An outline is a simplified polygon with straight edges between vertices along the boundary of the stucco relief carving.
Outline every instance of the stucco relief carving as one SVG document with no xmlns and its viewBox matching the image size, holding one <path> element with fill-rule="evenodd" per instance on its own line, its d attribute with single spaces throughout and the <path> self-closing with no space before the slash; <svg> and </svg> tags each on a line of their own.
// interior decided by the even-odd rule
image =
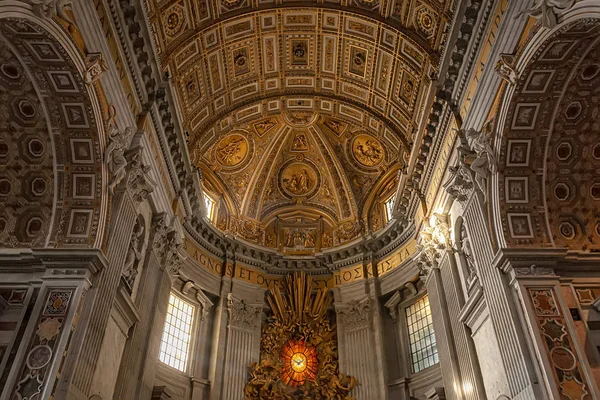
<svg viewBox="0 0 600 400">
<path fill-rule="evenodd" d="M 249 305 L 245 300 L 237 301 L 229 292 L 227 299 L 227 307 L 229 319 L 228 327 L 232 327 L 252 331 L 256 331 L 260 328 L 261 322 L 262 307 Z"/>
<path fill-rule="evenodd" d="M 575 0 L 536 0 L 531 8 L 523 12 L 523 13 L 531 16 L 541 21 L 542 26 L 551 29 L 555 27 L 558 23 L 558 17 L 570 9 L 575 4 Z"/>
<path fill-rule="evenodd" d="M 499 59 L 496 65 L 495 69 L 498 75 L 503 79 L 512 85 L 516 84 L 518 79 L 518 75 L 514 65 L 515 61 L 514 55 L 508 54 L 500 54 Z"/>
<path fill-rule="evenodd" d="M 363 329 L 369 327 L 369 317 L 371 310 L 371 302 L 369 298 L 362 300 L 352 300 L 346 305 L 336 307 L 337 315 L 341 320 L 345 329 L 353 330 L 356 329 Z"/>
<path fill-rule="evenodd" d="M 153 248 L 163 268 L 172 276 L 177 276 L 180 268 L 185 258 L 183 247 L 183 243 L 176 228 L 173 223 L 174 221 L 169 222 L 168 216 L 163 212 L 153 219 L 152 229 L 154 230 Z"/>
<path fill-rule="evenodd" d="M 417 265 L 419 269 L 421 277 L 426 277 L 432 268 L 437 268 L 437 264 L 443 253 L 451 247 L 450 234 L 449 228 L 444 215 L 435 214 L 429 221 L 425 221 L 424 226 L 421 230 L 420 235 L 420 242 L 417 246 L 417 250 L 420 254 L 417 260 Z"/>
<path fill-rule="evenodd" d="M 533 276 L 556 276 L 553 269 L 548 267 L 540 267 L 534 264 L 529 267 L 522 267 L 514 268 L 514 270 L 516 277 Z"/>
</svg>

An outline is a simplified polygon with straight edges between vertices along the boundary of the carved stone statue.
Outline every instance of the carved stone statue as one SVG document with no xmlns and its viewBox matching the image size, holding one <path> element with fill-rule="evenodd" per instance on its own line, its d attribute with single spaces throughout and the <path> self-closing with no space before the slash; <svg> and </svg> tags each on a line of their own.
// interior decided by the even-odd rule
<svg viewBox="0 0 600 400">
<path fill-rule="evenodd" d="M 467 165 L 475 174 L 475 180 L 481 192 L 485 195 L 487 191 L 487 179 L 490 173 L 496 173 L 496 160 L 495 153 L 491 145 L 492 136 L 489 132 L 489 123 L 480 131 L 471 128 L 467 131 L 462 130 L 459 132 L 462 144 L 459 149 L 463 156 L 463 163 Z M 470 140 L 470 145 L 467 145 L 465 139 Z"/>
<path fill-rule="evenodd" d="M 143 238 L 144 231 L 144 227 L 141 223 L 136 223 L 131 238 L 128 251 L 123 268 L 122 276 L 128 285 L 130 289 L 132 289 L 138 272 L 138 266 L 141 259 L 140 243 L 140 239 Z"/>
<path fill-rule="evenodd" d="M 65 13 L 66 9 L 70 9 L 72 6 L 72 0 L 29 0 L 33 7 L 33 11 L 38 17 L 43 18 L 47 18 L 51 19 L 57 16 L 72 25 L 75 25 L 74 21 Z"/>
<path fill-rule="evenodd" d="M 558 16 L 567 11 L 575 4 L 575 0 L 536 0 L 531 8 L 522 12 L 542 21 L 541 22 L 542 26 L 551 29 L 555 27 L 558 23 Z"/>
<path fill-rule="evenodd" d="M 109 112 L 109 119 L 107 122 L 107 131 L 109 135 L 109 142 L 105 151 L 104 157 L 110 173 L 109 188 L 110 193 L 114 194 L 116 186 L 122 181 L 126 174 L 125 168 L 127 165 L 127 161 L 125 157 L 125 152 L 129 145 L 132 134 L 132 129 L 128 127 L 124 130 L 119 130 L 116 126 L 115 118 L 116 112 L 113 106 L 111 106 Z"/>
</svg>

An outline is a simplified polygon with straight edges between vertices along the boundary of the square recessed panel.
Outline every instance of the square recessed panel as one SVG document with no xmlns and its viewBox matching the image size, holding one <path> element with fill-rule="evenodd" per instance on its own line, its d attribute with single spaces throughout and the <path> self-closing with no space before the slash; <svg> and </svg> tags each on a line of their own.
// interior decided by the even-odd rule
<svg viewBox="0 0 600 400">
<path fill-rule="evenodd" d="M 84 238 L 89 236 L 93 217 L 93 210 L 77 209 L 71 210 L 71 214 L 67 232 L 67 237 L 78 238 Z"/>
<path fill-rule="evenodd" d="M 82 199 L 93 200 L 95 197 L 95 180 L 96 176 L 93 174 L 73 174 L 73 199 Z"/>
<path fill-rule="evenodd" d="M 528 203 L 529 200 L 528 195 L 528 177 L 505 177 L 505 197 L 507 203 Z"/>
<path fill-rule="evenodd" d="M 60 93 L 79 93 L 79 89 L 71 72 L 69 71 L 48 71 L 49 80 L 51 83 L 55 92 Z"/>
<path fill-rule="evenodd" d="M 545 93 L 547 90 L 550 83 L 555 72 L 554 70 L 533 70 L 529 75 L 525 84 L 523 91 L 523 93 L 536 94 Z"/>
<path fill-rule="evenodd" d="M 29 41 L 27 43 L 30 48 L 35 56 L 39 61 L 46 62 L 63 62 L 64 60 L 52 42 L 44 41 Z"/>
<path fill-rule="evenodd" d="M 524 213 L 509 213 L 507 214 L 510 232 L 511 237 L 516 239 L 525 238 L 534 238 L 532 227 L 530 214 Z"/>
<path fill-rule="evenodd" d="M 70 139 L 71 155 L 71 159 L 74 164 L 93 164 L 94 162 L 93 144 L 91 139 L 74 139 Z"/>
<path fill-rule="evenodd" d="M 529 166 L 529 162 L 531 141 L 529 140 L 509 140 L 508 145 L 506 164 L 507 167 L 524 167 Z"/>
<path fill-rule="evenodd" d="M 575 44 L 575 41 L 553 41 L 544 52 L 540 58 L 540 60 L 545 61 L 560 61 L 565 59 L 570 53 Z"/>
<path fill-rule="evenodd" d="M 84 103 L 62 103 L 61 106 L 66 124 L 68 128 L 81 129 L 85 129 L 89 128 L 89 125 L 86 111 Z"/>
<path fill-rule="evenodd" d="M 536 103 L 520 103 L 516 105 L 516 106 L 513 118 L 512 125 L 512 129 L 517 130 L 531 130 L 535 128 L 536 123 L 539 110 L 540 104 Z"/>
</svg>

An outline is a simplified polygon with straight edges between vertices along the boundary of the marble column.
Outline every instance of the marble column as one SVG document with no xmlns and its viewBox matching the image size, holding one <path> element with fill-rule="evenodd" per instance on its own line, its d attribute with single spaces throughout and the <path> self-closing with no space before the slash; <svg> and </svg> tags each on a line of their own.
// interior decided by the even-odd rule
<svg viewBox="0 0 600 400">
<path fill-rule="evenodd" d="M 262 304 L 251 305 L 242 300 L 238 300 L 230 293 L 227 299 L 228 323 L 227 327 L 228 333 L 225 354 L 224 374 L 222 400 L 244 400 L 244 388 L 248 380 L 248 368 L 251 363 L 259 361 L 260 351 L 260 333 L 262 318 Z"/>
<path fill-rule="evenodd" d="M 523 400 L 525 399 L 534 400 L 538 398 L 536 393 L 537 379 L 530 354 L 525 343 L 523 330 L 520 323 L 517 310 L 508 286 L 506 279 L 500 270 L 495 266 L 494 253 L 491 246 L 492 240 L 489 234 L 487 221 L 485 217 L 488 213 L 482 207 L 481 202 L 474 198 L 467 206 L 463 216 L 469 230 L 475 263 L 480 266 L 478 273 L 481 285 L 485 289 L 483 293 L 489 314 L 490 320 L 498 343 L 496 351 L 498 351 L 502 361 L 503 374 L 506 378 L 506 382 L 497 382 L 498 387 L 506 387 L 507 393 L 501 393 L 513 399 Z M 485 357 L 483 353 L 478 357 Z"/>
</svg>

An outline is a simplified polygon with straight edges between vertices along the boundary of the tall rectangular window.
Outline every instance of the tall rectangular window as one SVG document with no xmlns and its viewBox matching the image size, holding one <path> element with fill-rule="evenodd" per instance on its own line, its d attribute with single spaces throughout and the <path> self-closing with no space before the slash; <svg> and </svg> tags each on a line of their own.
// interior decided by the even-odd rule
<svg viewBox="0 0 600 400">
<path fill-rule="evenodd" d="M 393 196 L 388 199 L 385 203 L 385 206 L 386 220 L 388 223 L 391 219 L 393 214 L 393 208 L 396 195 L 394 194 Z"/>
<path fill-rule="evenodd" d="M 428 296 L 426 295 L 406 309 L 411 358 L 414 374 L 438 363 L 439 359 L 436 342 Z"/>
<path fill-rule="evenodd" d="M 205 193 L 203 194 L 206 210 L 207 216 L 210 220 L 212 222 L 214 221 L 215 213 L 215 205 L 216 203 L 214 199 L 210 196 Z"/>
<path fill-rule="evenodd" d="M 171 293 L 167 313 L 161 344 L 159 356 L 160 361 L 170 366 L 183 372 L 186 372 L 191 343 L 194 310 L 194 306 L 188 303 Z"/>
</svg>

